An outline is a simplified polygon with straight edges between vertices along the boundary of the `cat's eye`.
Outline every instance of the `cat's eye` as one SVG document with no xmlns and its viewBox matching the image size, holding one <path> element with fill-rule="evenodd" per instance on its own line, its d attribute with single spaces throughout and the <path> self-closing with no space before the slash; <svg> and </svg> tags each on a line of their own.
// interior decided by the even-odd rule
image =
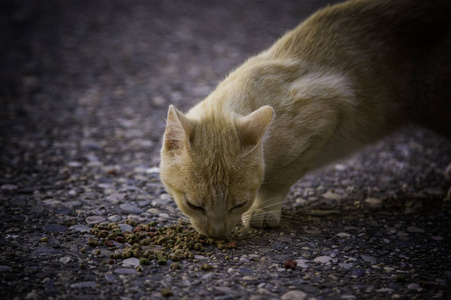
<svg viewBox="0 0 451 300">
<path fill-rule="evenodd" d="M 187 205 L 190 209 L 199 211 L 200 212 L 205 212 L 205 208 L 201 206 L 195 205 L 189 201 L 187 199 L 186 201 Z"/>
<path fill-rule="evenodd" d="M 233 212 L 232 211 L 240 209 L 244 207 L 245 205 L 246 207 L 247 202 L 242 202 L 244 203 L 241 203 L 237 205 L 236 205 L 229 210 L 229 212 Z"/>
</svg>

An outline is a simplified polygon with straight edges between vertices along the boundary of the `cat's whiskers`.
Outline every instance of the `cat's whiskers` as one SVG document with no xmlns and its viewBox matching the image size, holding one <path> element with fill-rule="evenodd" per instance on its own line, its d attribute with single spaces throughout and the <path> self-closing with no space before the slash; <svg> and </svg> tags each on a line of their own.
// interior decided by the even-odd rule
<svg viewBox="0 0 451 300">
<path fill-rule="evenodd" d="M 267 208 L 277 206 L 281 204 L 289 203 L 292 201 L 287 200 L 283 200 L 278 202 L 273 203 L 260 207 L 260 209 L 264 209 L 263 210 Z M 271 199 L 267 202 L 271 202 L 272 201 Z"/>
<path fill-rule="evenodd" d="M 282 213 L 280 220 L 282 222 L 296 224 L 301 224 L 299 223 L 303 220 L 295 220 L 285 217 Z M 254 217 L 253 216 L 253 221 L 262 221 L 266 219 L 266 215 L 261 215 Z"/>
<path fill-rule="evenodd" d="M 290 203 L 292 201 L 288 200 L 285 200 L 269 204 L 260 208 L 264 211 L 261 212 L 252 214 L 252 211 L 247 212 L 243 214 L 244 219 L 252 218 L 253 221 L 261 221 L 266 219 L 268 215 L 269 214 L 273 213 L 277 214 L 280 210 L 276 207 L 282 204 Z M 281 221 L 293 223 L 298 223 L 298 221 L 296 220 L 291 220 L 287 218 L 282 214 L 280 218 Z M 270 202 L 277 198 L 272 198 L 274 199 L 269 199 L 268 202 Z M 268 211 L 268 208 L 275 208 L 273 209 L 269 209 Z"/>
</svg>

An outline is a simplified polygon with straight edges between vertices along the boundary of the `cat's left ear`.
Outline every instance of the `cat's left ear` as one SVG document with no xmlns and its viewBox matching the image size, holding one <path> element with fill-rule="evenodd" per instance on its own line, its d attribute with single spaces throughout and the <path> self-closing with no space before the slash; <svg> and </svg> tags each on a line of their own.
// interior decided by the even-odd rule
<svg viewBox="0 0 451 300">
<path fill-rule="evenodd" d="M 193 130 L 193 125 L 189 119 L 185 115 L 179 111 L 172 105 L 170 105 L 168 112 L 166 129 L 165 131 L 163 144 L 164 150 L 169 151 L 173 151 L 181 149 L 184 146 L 189 146 L 189 139 L 191 138 Z"/>
<path fill-rule="evenodd" d="M 264 106 L 246 116 L 242 116 L 235 118 L 235 125 L 237 129 L 240 140 L 242 146 L 245 150 L 245 153 L 248 153 L 255 149 L 259 144 L 273 119 L 274 113 L 274 109 L 270 106 Z"/>
</svg>

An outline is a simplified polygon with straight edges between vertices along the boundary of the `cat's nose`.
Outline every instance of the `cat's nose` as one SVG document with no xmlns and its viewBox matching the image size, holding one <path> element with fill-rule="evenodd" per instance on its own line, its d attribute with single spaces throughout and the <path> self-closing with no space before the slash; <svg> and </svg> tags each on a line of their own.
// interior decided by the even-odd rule
<svg viewBox="0 0 451 300">
<path fill-rule="evenodd" d="M 222 238 L 226 236 L 226 231 L 224 226 L 215 226 L 206 231 L 208 232 L 208 235 L 209 237 L 214 238 Z"/>
</svg>

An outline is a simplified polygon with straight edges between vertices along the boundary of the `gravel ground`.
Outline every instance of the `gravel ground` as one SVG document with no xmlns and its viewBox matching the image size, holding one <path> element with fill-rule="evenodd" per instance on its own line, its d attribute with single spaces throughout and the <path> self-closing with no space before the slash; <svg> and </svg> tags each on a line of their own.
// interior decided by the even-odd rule
<svg viewBox="0 0 451 300">
<path fill-rule="evenodd" d="M 121 232 L 134 230 L 140 223 L 147 239 L 178 222 L 179 214 L 158 179 L 159 150 L 167 107 L 171 102 L 183 110 L 205 97 L 224 76 L 246 58 L 271 45 L 278 37 L 327 1 L 138 1 L 1 1 L 0 100 L 0 277 L 2 298 L 9 299 L 268 299 L 416 299 L 451 299 L 451 204 L 443 200 L 450 185 L 443 176 L 445 168 L 451 161 L 451 142 L 431 132 L 416 128 L 407 128 L 347 160 L 305 177 L 294 186 L 285 208 L 282 226 L 274 230 L 256 231 L 243 228 L 222 248 L 204 241 L 176 264 L 151 259 L 149 265 L 135 258 L 109 258 L 112 253 L 125 251 L 127 244 L 115 241 L 94 243 L 93 228 L 107 224 L 116 223 Z M 162 242 L 154 248 L 161 252 L 169 246 Z"/>
</svg>

